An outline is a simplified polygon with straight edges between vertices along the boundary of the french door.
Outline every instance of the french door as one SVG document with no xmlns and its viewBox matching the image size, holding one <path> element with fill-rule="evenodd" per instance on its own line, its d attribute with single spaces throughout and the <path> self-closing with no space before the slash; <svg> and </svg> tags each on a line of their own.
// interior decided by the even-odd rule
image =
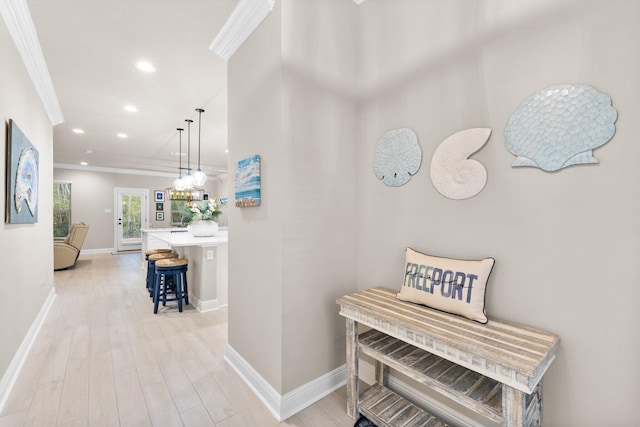
<svg viewBox="0 0 640 427">
<path fill-rule="evenodd" d="M 114 188 L 115 193 L 114 202 L 115 221 L 114 230 L 115 240 L 114 245 L 116 252 L 136 250 L 140 250 L 142 241 L 142 229 L 148 227 L 148 220 L 147 216 L 148 208 L 148 189 L 122 188 Z"/>
</svg>

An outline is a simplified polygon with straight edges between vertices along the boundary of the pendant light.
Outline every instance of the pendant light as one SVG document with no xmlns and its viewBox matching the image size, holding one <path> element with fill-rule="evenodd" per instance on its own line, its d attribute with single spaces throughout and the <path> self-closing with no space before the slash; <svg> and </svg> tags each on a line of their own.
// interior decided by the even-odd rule
<svg viewBox="0 0 640 427">
<path fill-rule="evenodd" d="M 180 149 L 179 154 L 180 159 L 179 164 L 179 177 L 174 181 L 173 185 L 175 189 L 181 191 L 185 189 L 185 185 L 184 180 L 182 176 L 182 169 L 181 162 L 182 150 L 181 139 L 182 131 L 185 129 L 181 128 L 176 128 L 179 132 Z"/>
<path fill-rule="evenodd" d="M 188 162 L 187 173 L 185 177 L 184 176 L 185 190 L 189 190 L 193 189 L 194 184 L 193 183 L 193 176 L 191 175 L 190 162 L 190 130 L 191 124 L 194 120 L 188 119 L 184 120 L 188 123 Z"/>
<path fill-rule="evenodd" d="M 207 179 L 207 175 L 201 170 L 200 164 L 201 134 L 201 115 L 205 110 L 201 108 L 195 108 L 198 113 L 198 167 L 196 171 L 193 176 L 193 181 L 194 185 L 198 187 L 202 187 L 205 183 Z"/>
</svg>

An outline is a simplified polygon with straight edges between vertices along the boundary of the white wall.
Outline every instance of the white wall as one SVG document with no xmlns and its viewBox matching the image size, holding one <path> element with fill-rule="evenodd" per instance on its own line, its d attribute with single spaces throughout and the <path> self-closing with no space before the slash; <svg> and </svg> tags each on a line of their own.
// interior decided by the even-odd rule
<svg viewBox="0 0 640 427">
<path fill-rule="evenodd" d="M 0 70 L 0 116 L 2 120 L 2 137 L 0 185 L 5 206 L 6 123 L 12 118 L 39 152 L 39 175 L 38 222 L 34 224 L 5 224 L 3 219 L 0 229 L 0 264 L 2 268 L 2 277 L 0 281 L 0 362 L 0 377 L 5 374 L 6 370 L 53 287 L 53 256 L 52 233 L 53 228 L 52 199 L 52 126 L 11 38 L 3 21 L 0 25 L 0 56 L 2 63 Z"/>
<path fill-rule="evenodd" d="M 343 324 L 331 299 L 334 293 L 349 293 L 355 279 L 360 290 L 374 286 L 401 287 L 404 249 L 408 246 L 439 255 L 468 258 L 494 256 L 497 261 L 487 289 L 488 315 L 550 330 L 562 336 L 561 348 L 545 379 L 545 424 L 551 426 L 625 426 L 637 424 L 634 405 L 640 394 L 640 342 L 636 339 L 639 316 L 635 306 L 640 294 L 638 199 L 640 116 L 640 54 L 638 50 L 640 3 L 628 1 L 482 1 L 368 0 L 358 7 L 349 2 L 283 0 L 229 63 L 229 142 L 234 162 L 251 154 L 263 155 L 263 207 L 231 210 L 229 343 L 281 394 L 319 374 L 312 364 L 326 371 L 342 363 L 335 357 L 344 348 Z M 551 174 L 532 168 L 512 169 L 513 156 L 505 149 L 503 132 L 510 115 L 527 96 L 556 83 L 586 83 L 610 95 L 619 114 L 614 139 L 594 152 L 601 164 L 571 167 Z M 461 129 L 480 126 L 494 129 L 489 143 L 473 157 L 488 167 L 489 179 L 485 190 L 470 200 L 452 201 L 439 194 L 429 180 L 429 164 L 434 150 L 443 139 Z M 417 132 L 423 152 L 422 170 L 405 186 L 393 189 L 379 182 L 372 172 L 373 150 L 382 132 L 405 125 Z M 326 202 L 337 189 L 337 203 L 329 210 Z M 344 258 L 351 260 L 351 274 L 343 274 Z M 307 369 L 295 361 L 304 357 L 310 357 Z"/>
<path fill-rule="evenodd" d="M 174 177 L 149 176 L 86 170 L 55 168 L 53 172 L 55 181 L 71 182 L 72 196 L 72 222 L 83 221 L 89 225 L 89 230 L 82 250 L 102 250 L 114 248 L 114 220 L 116 213 L 114 202 L 114 187 L 148 189 L 149 199 L 149 223 L 151 227 L 170 227 L 170 202 L 164 201 L 164 221 L 156 221 L 154 194 L 155 190 L 164 190 L 172 185 Z M 228 197 L 226 180 L 226 176 L 219 178 L 210 177 L 205 184 L 205 192 L 209 193 L 211 197 Z M 226 206 L 218 221 L 221 226 L 227 226 Z M 105 209 L 109 209 L 111 213 L 105 213 Z"/>
</svg>

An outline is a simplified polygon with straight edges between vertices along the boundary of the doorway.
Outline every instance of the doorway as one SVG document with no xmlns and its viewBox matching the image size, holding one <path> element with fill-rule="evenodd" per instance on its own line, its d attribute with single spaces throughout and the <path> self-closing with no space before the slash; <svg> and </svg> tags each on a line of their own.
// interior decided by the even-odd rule
<svg viewBox="0 0 640 427">
<path fill-rule="evenodd" d="M 116 252 L 141 250 L 142 242 L 142 229 L 148 227 L 148 189 L 122 188 L 115 188 L 114 206 L 114 212 L 116 213 L 114 229 L 115 240 L 114 245 Z"/>
</svg>

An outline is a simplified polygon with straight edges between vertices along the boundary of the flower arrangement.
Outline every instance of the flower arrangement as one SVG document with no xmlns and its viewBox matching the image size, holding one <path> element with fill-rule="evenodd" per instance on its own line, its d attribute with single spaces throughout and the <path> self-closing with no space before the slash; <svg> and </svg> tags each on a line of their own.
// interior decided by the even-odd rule
<svg viewBox="0 0 640 427">
<path fill-rule="evenodd" d="M 214 198 L 207 201 L 191 202 L 188 206 L 185 212 L 185 216 L 189 224 L 192 224 L 199 221 L 208 220 L 215 221 L 218 216 L 222 214 L 217 198 Z"/>
</svg>

